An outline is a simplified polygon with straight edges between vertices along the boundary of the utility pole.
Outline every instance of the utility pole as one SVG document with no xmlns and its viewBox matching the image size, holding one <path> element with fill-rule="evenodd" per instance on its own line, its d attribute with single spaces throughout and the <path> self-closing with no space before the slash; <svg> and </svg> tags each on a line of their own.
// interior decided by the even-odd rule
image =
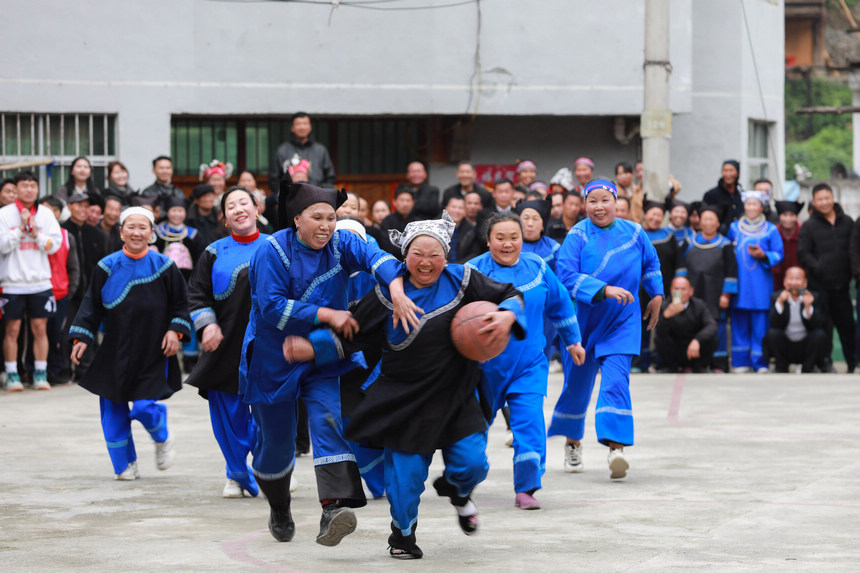
<svg viewBox="0 0 860 573">
<path fill-rule="evenodd" d="M 643 139 L 643 188 L 650 200 L 663 201 L 668 191 L 670 168 L 670 141 L 672 130 L 672 113 L 669 107 L 669 80 L 672 69 L 669 59 L 669 0 L 645 0 L 645 51 L 644 74 L 644 108 L 641 118 L 641 135 Z"/>
</svg>

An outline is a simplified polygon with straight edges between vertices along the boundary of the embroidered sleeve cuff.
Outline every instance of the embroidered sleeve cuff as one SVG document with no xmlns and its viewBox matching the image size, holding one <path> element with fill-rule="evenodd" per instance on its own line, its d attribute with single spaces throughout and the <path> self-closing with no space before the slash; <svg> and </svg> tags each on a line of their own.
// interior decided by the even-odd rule
<svg viewBox="0 0 860 573">
<path fill-rule="evenodd" d="M 581 343 L 581 334 L 576 316 L 572 315 L 571 317 L 559 322 L 553 322 L 553 326 L 555 327 L 566 347 L 569 347 L 578 343 Z"/>
<path fill-rule="evenodd" d="M 94 339 L 94 334 L 89 330 L 80 326 L 72 325 L 69 330 L 68 336 L 70 340 L 75 340 L 89 344 L 91 344 Z"/>
<path fill-rule="evenodd" d="M 344 358 L 344 351 L 340 341 L 333 331 L 327 328 L 312 330 L 308 338 L 314 348 L 315 355 L 314 362 L 319 365 L 328 364 L 340 360 Z"/>
<path fill-rule="evenodd" d="M 404 275 L 406 271 L 406 267 L 392 255 L 388 254 L 382 256 L 375 262 L 371 268 L 371 274 L 379 281 L 387 285 L 392 281 L 398 277 Z"/>
<path fill-rule="evenodd" d="M 527 325 L 522 296 L 515 296 L 507 299 L 498 305 L 500 310 L 506 310 L 514 312 L 516 319 L 515 323 L 511 326 L 511 333 L 516 339 L 521 340 L 525 339 L 527 332 Z"/>
<path fill-rule="evenodd" d="M 217 320 L 214 309 L 207 307 L 198 310 L 191 313 L 194 329 L 198 331 L 203 329 L 210 324 L 217 324 Z"/>
<path fill-rule="evenodd" d="M 189 321 L 179 317 L 176 317 L 171 320 L 168 329 L 176 332 L 181 335 L 188 337 L 190 336 L 192 330 L 192 326 Z"/>
<path fill-rule="evenodd" d="M 725 294 L 737 294 L 738 290 L 738 284 L 736 278 L 724 278 L 722 293 Z"/>
</svg>

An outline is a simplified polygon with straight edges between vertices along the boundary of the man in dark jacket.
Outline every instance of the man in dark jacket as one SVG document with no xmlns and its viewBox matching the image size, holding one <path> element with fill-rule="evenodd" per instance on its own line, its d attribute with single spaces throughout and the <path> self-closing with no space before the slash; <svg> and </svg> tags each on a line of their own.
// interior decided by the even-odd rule
<svg viewBox="0 0 860 573">
<path fill-rule="evenodd" d="M 475 226 L 465 218 L 465 200 L 461 197 L 451 196 L 445 205 L 445 209 L 456 224 L 455 229 L 450 241 L 450 249 L 447 258 L 449 262 L 460 264 L 464 263 L 477 255 L 481 252 L 478 245 Z"/>
<path fill-rule="evenodd" d="M 722 214 L 720 232 L 725 235 L 731 223 L 744 215 L 744 207 L 741 195 L 743 191 L 739 181 L 739 162 L 735 160 L 725 160 L 722 166 L 722 177 L 718 182 L 717 186 L 705 193 L 702 201 L 705 205 L 720 207 Z"/>
<path fill-rule="evenodd" d="M 204 248 L 216 240 L 228 235 L 229 231 L 220 221 L 214 205 L 215 195 L 214 188 L 206 183 L 195 186 L 192 192 L 193 203 L 188 209 L 185 223 L 189 226 L 197 229 L 200 245 Z"/>
<path fill-rule="evenodd" d="M 786 270 L 783 289 L 772 294 L 769 318 L 770 327 L 763 344 L 770 355 L 776 359 L 776 373 L 786 373 L 790 363 L 801 363 L 803 373 L 813 373 L 815 366 L 823 366 L 827 335 L 824 329 L 826 313 L 818 297 L 808 290 L 806 274 L 802 268 L 794 266 Z"/>
<path fill-rule="evenodd" d="M 324 145 L 315 141 L 311 137 L 312 126 L 310 117 L 305 112 L 297 112 L 292 116 L 291 125 L 292 138 L 278 147 L 271 164 L 268 184 L 270 189 L 276 194 L 280 188 L 280 181 L 287 169 L 292 165 L 298 165 L 302 160 L 306 160 L 310 165 L 308 173 L 308 182 L 319 187 L 330 188 L 334 186 L 336 176 L 334 167 L 328 151 Z"/>
<path fill-rule="evenodd" d="M 418 220 L 434 219 L 438 217 L 441 211 L 440 202 L 440 192 L 438 188 L 427 183 L 428 176 L 424 164 L 418 161 L 408 164 L 406 177 L 407 182 L 399 184 L 395 191 L 395 195 L 404 189 L 411 192 L 415 202 L 411 214 Z"/>
<path fill-rule="evenodd" d="M 492 194 L 481 185 L 475 185 L 475 171 L 473 165 L 467 161 L 462 161 L 458 164 L 457 175 L 458 183 L 447 188 L 442 195 L 442 204 L 447 205 L 449 199 L 454 196 L 464 198 L 471 192 L 477 192 L 480 196 L 484 208 L 491 207 L 493 203 Z"/>
<path fill-rule="evenodd" d="M 698 373 L 706 371 L 718 344 L 718 329 L 716 321 L 703 301 L 693 297 L 694 290 L 687 277 L 675 277 L 671 284 L 672 296 L 665 299 L 662 304 L 661 317 L 656 329 L 656 347 L 662 359 L 662 369 L 675 373 L 680 366 Z"/>
<path fill-rule="evenodd" d="M 184 192 L 180 189 L 174 186 L 172 182 L 173 172 L 173 168 L 172 159 L 168 156 L 163 155 L 153 159 L 153 173 L 156 178 L 155 183 L 137 193 L 142 197 L 154 201 L 154 204 L 158 204 L 162 213 L 166 212 L 165 206 L 166 202 L 172 198 L 185 198 Z"/>
<path fill-rule="evenodd" d="M 855 349 L 855 325 L 849 288 L 852 272 L 849 251 L 851 233 L 854 223 L 852 218 L 844 213 L 841 207 L 835 203 L 832 190 L 825 182 L 814 186 L 812 190 L 812 204 L 814 209 L 810 218 L 801 227 L 798 238 L 798 258 L 807 275 L 810 288 L 818 293 L 829 312 L 829 324 L 826 330 L 832 334 L 833 325 L 837 329 L 849 374 L 856 366 Z M 831 361 L 832 344 L 828 341 L 826 356 Z"/>
<path fill-rule="evenodd" d="M 395 192 L 394 205 L 394 211 L 384 218 L 380 224 L 382 242 L 381 240 L 380 247 L 388 252 L 401 259 L 403 255 L 400 249 L 394 246 L 391 242 L 389 236 L 389 230 L 394 229 L 403 232 L 407 224 L 416 220 L 412 213 L 415 203 L 412 192 L 407 189 L 398 188 Z"/>
</svg>

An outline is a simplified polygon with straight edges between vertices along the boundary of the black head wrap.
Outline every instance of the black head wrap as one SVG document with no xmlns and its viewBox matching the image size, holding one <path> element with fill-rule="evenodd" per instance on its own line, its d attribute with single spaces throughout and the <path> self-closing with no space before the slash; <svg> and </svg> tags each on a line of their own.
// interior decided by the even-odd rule
<svg viewBox="0 0 860 573">
<path fill-rule="evenodd" d="M 691 207 L 689 203 L 675 199 L 667 201 L 667 210 L 671 211 L 674 207 L 679 206 L 684 207 L 686 211 L 688 216 L 690 215 L 691 211 Z"/>
<path fill-rule="evenodd" d="M 345 190 L 325 189 L 306 183 L 293 183 L 289 174 L 285 173 L 280 183 L 278 211 L 278 219 L 281 229 L 288 228 L 295 228 L 295 217 L 308 207 L 316 203 L 326 203 L 330 205 L 336 210 L 347 200 L 347 194 Z"/>
<path fill-rule="evenodd" d="M 737 160 L 731 159 L 723 161 L 723 166 L 727 165 L 725 164 L 732 165 L 738 172 L 739 175 L 740 173 L 740 164 Z"/>
<path fill-rule="evenodd" d="M 551 197 L 546 198 L 548 199 L 535 199 L 521 202 L 516 206 L 515 210 L 517 214 L 521 215 L 525 209 L 534 209 L 540 215 L 543 222 L 543 235 L 548 229 L 552 206 Z"/>
<path fill-rule="evenodd" d="M 804 206 L 806 202 L 786 201 L 776 201 L 775 204 L 778 214 L 781 214 L 785 212 L 792 212 L 798 215 Z"/>
<path fill-rule="evenodd" d="M 666 210 L 666 204 L 663 202 L 654 201 L 650 200 L 646 200 L 643 204 L 643 214 L 648 212 L 651 208 L 658 208 L 665 212 Z"/>
<path fill-rule="evenodd" d="M 717 215 L 718 219 L 722 221 L 725 211 L 725 206 L 717 205 L 718 206 L 712 205 L 702 204 L 699 209 L 699 213 L 700 217 L 707 211 L 712 212 Z"/>
</svg>

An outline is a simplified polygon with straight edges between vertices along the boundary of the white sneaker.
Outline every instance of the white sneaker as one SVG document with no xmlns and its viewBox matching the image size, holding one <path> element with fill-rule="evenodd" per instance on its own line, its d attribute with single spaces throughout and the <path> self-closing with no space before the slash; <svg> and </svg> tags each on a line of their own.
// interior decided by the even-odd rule
<svg viewBox="0 0 860 573">
<path fill-rule="evenodd" d="M 290 493 L 292 493 L 296 491 L 298 487 L 298 482 L 296 478 L 294 473 L 291 475 L 289 489 Z"/>
<path fill-rule="evenodd" d="M 243 488 L 237 481 L 227 478 L 226 483 L 223 489 L 222 494 L 223 498 L 244 498 Z"/>
<path fill-rule="evenodd" d="M 155 445 L 156 449 L 155 453 L 156 459 L 156 465 L 159 470 L 165 470 L 171 467 L 174 463 L 175 453 L 173 449 L 174 441 L 172 435 L 168 435 L 168 437 L 163 443 L 156 442 Z"/>
<path fill-rule="evenodd" d="M 749 373 L 752 371 L 751 367 L 735 367 L 731 369 L 731 373 L 741 374 L 744 373 Z"/>
<path fill-rule="evenodd" d="M 629 467 L 629 464 L 624 456 L 623 450 L 619 449 L 611 449 L 608 458 L 608 463 L 610 471 L 610 479 L 620 479 L 626 477 L 626 474 Z"/>
<path fill-rule="evenodd" d="M 763 373 L 769 373 L 770 371 L 768 367 L 761 367 L 757 369 L 756 368 L 756 373 L 762 374 Z"/>
<path fill-rule="evenodd" d="M 584 470 L 584 466 L 582 456 L 582 449 L 581 445 L 575 445 L 570 443 L 566 443 L 564 449 L 565 452 L 564 467 L 565 472 L 570 473 L 582 473 Z"/>
<path fill-rule="evenodd" d="M 135 480 L 139 478 L 139 473 L 136 461 L 130 463 L 123 472 L 115 475 L 115 480 L 122 481 L 131 481 Z"/>
<path fill-rule="evenodd" d="M 509 447 L 513 447 L 513 443 L 514 439 L 513 433 L 511 429 L 508 429 L 506 432 L 505 442 L 505 446 Z"/>
<path fill-rule="evenodd" d="M 561 363 L 557 360 L 552 360 L 549 364 L 549 373 L 558 373 L 562 372 L 563 368 Z"/>
</svg>

